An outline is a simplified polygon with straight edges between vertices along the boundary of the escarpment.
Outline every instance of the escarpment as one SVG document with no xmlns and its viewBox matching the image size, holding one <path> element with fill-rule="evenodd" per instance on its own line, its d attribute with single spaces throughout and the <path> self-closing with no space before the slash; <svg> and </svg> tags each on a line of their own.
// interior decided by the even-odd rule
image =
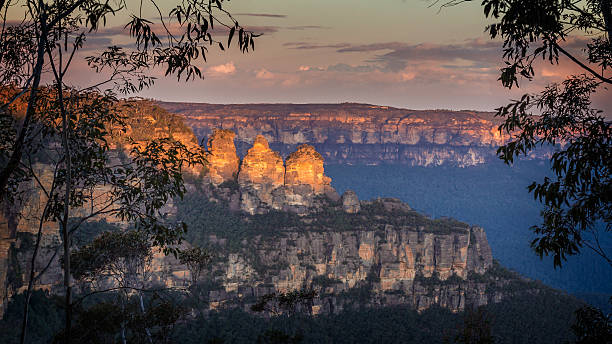
<svg viewBox="0 0 612 344">
<path fill-rule="evenodd" d="M 257 135 L 263 135 L 274 149 L 286 156 L 302 144 L 313 145 L 329 164 L 402 164 L 414 166 L 433 166 L 448 164 L 464 167 L 481 164 L 494 159 L 496 148 L 508 139 L 498 131 L 499 121 L 491 113 L 471 111 L 431 110 L 413 110 L 365 104 L 344 103 L 340 104 L 229 104 L 177 103 L 163 102 L 159 105 L 182 116 L 200 139 L 210 137 L 215 127 L 235 131 L 239 157 L 244 155 Z"/>
</svg>

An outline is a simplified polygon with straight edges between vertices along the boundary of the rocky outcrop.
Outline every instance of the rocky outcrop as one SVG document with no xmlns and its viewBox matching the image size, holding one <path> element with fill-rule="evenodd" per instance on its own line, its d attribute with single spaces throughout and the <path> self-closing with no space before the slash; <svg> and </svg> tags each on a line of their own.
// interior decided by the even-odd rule
<svg viewBox="0 0 612 344">
<path fill-rule="evenodd" d="M 341 198 L 342 202 L 343 210 L 348 213 L 355 213 L 359 212 L 360 208 L 360 203 L 357 195 L 354 191 L 350 190 L 346 190 L 348 191 L 345 191 Z"/>
<path fill-rule="evenodd" d="M 263 136 L 259 135 L 255 139 L 253 145 L 244 158 L 240 167 L 240 173 L 238 176 L 238 181 L 240 185 L 255 184 L 269 184 L 274 187 L 278 187 L 285 184 L 285 169 L 282 157 L 278 153 L 271 150 L 267 141 Z"/>
<path fill-rule="evenodd" d="M 272 148 L 285 156 L 302 144 L 311 144 L 322 155 L 328 164 L 403 164 L 415 166 L 434 166 L 444 164 L 463 166 L 477 165 L 495 158 L 495 149 L 507 140 L 498 130 L 499 120 L 490 113 L 470 111 L 430 110 L 413 110 L 353 103 L 335 104 L 234 104 L 222 105 L 195 103 L 170 103 L 162 102 L 161 106 L 174 113 L 181 114 L 199 138 L 209 137 L 215 127 L 236 131 L 237 137 L 238 155 L 243 156 L 258 134 L 265 136 Z"/>
<path fill-rule="evenodd" d="M 297 151 L 289 155 L 286 162 L 285 183 L 288 186 L 310 185 L 315 193 L 319 193 L 329 186 L 332 179 L 324 175 L 324 159 L 312 146 L 304 144 L 298 147 Z"/>
<path fill-rule="evenodd" d="M 240 172 L 238 176 L 238 181 L 240 188 L 241 209 L 251 214 L 260 213 L 264 212 L 268 209 L 282 209 L 282 201 L 275 197 L 275 190 L 284 186 L 285 182 L 285 169 L 282 157 L 277 153 L 270 149 L 267 140 L 259 134 L 256 138 L 252 148 L 248 152 L 244 158 L 240 167 Z"/>
<path fill-rule="evenodd" d="M 224 182 L 234 180 L 238 174 L 239 162 L 240 161 L 236 153 L 236 149 L 234 143 L 235 133 L 230 130 L 221 130 L 214 130 L 207 143 L 208 150 L 206 154 L 206 159 L 208 163 L 208 174 L 211 184 L 218 185 Z"/>
<path fill-rule="evenodd" d="M 271 150 L 266 139 L 262 135 L 257 136 L 253 145 L 248 151 L 238 168 L 238 160 L 233 142 L 234 134 L 228 130 L 216 130 L 209 141 L 209 150 L 207 154 L 209 171 L 206 175 L 207 180 L 216 187 L 225 182 L 237 180 L 238 188 L 234 190 L 228 189 L 222 192 L 216 192 L 217 196 L 231 203 L 234 198 L 240 198 L 240 209 L 250 214 L 262 214 L 272 210 L 290 211 L 304 215 L 316 203 L 317 196 L 324 196 L 334 201 L 339 201 L 339 196 L 331 186 L 331 179 L 324 174 L 324 162 L 322 157 L 312 146 L 306 145 L 301 146 L 287 158 L 286 165 L 279 153 Z"/>
<path fill-rule="evenodd" d="M 215 130 L 208 141 L 208 183 L 202 186 L 211 191 L 202 200 L 202 215 L 206 216 L 205 204 L 213 198 L 217 201 L 227 201 L 227 208 L 217 207 L 216 211 L 244 210 L 236 215 L 240 227 L 232 234 L 220 227 L 216 233 L 194 226 L 189 231 L 203 231 L 197 236 L 221 253 L 206 276 L 212 287 L 208 294 L 210 308 L 244 305 L 265 294 L 312 287 L 321 291 L 321 297 L 314 301 L 312 313 L 339 312 L 350 304 L 372 306 L 404 304 L 420 309 L 438 305 L 457 311 L 469 304 L 485 304 L 499 299 L 499 295 L 488 292 L 485 284 L 467 279 L 471 273 L 485 273 L 492 264 L 491 252 L 483 229 L 452 221 L 427 219 L 397 199 L 380 199 L 362 203 L 353 192 L 347 191 L 341 200 L 325 175 L 323 158 L 312 146 L 302 145 L 283 162 L 281 156 L 270 148 L 264 136 L 256 136 L 240 167 L 234 143 L 234 133 L 228 130 Z M 24 285 L 23 279 L 15 278 L 10 290 L 5 286 L 9 276 L 25 276 L 32 251 L 32 238 L 38 227 L 35 220 L 40 214 L 41 192 L 32 192 L 21 210 L 18 222 L 0 218 L 0 281 L 3 287 L 0 297 L 19 291 Z M 56 225 L 44 226 L 42 246 L 36 268 L 38 272 L 54 257 L 47 271 L 38 281 L 36 287 L 61 294 L 61 270 L 58 257 L 53 255 L 60 242 Z M 189 280 L 189 270 L 172 257 L 156 254 L 153 263 L 153 281 L 166 287 L 185 286 Z M 295 212 L 298 216 L 271 212 L 268 217 L 248 216 L 268 212 L 272 209 Z M 126 224 L 104 219 L 105 225 L 121 226 Z M 359 299 L 353 295 L 366 291 L 367 298 Z M 249 231 L 256 220 L 261 231 Z M 159 120 L 146 121 L 147 125 L 159 124 Z M 192 185 L 189 189 L 194 193 L 197 188 Z"/>
</svg>

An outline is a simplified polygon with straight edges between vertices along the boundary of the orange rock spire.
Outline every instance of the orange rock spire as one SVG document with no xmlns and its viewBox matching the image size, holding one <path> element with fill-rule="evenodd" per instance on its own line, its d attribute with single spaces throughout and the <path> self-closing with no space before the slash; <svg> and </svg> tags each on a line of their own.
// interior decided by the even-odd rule
<svg viewBox="0 0 612 344">
<path fill-rule="evenodd" d="M 236 153 L 236 148 L 234 142 L 235 134 L 232 130 L 215 129 L 208 141 L 208 150 L 206 157 L 208 163 L 210 182 L 216 185 L 234 179 L 238 172 L 239 163 L 239 159 Z"/>
<path fill-rule="evenodd" d="M 286 162 L 285 185 L 289 186 L 304 185 L 310 185 L 315 193 L 321 193 L 331 182 L 331 178 L 324 175 L 324 161 L 322 156 L 317 152 L 313 146 L 305 144 L 298 147 L 297 151 L 289 155 Z"/>
<path fill-rule="evenodd" d="M 270 184 L 274 187 L 278 187 L 284 185 L 284 178 L 285 170 L 282 157 L 276 152 L 272 151 L 269 147 L 268 142 L 262 135 L 258 135 L 255 140 L 252 148 L 249 149 L 242 162 L 238 178 L 238 182 L 242 185 L 247 183 L 258 184 Z"/>
</svg>

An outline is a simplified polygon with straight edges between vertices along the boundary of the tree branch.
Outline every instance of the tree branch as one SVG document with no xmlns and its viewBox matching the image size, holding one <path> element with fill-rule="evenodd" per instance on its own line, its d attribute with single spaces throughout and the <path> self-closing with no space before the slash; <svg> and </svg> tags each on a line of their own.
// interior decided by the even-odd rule
<svg viewBox="0 0 612 344">
<path fill-rule="evenodd" d="M 612 84 L 612 79 L 606 77 L 598 73 L 577 59 L 572 55 L 564 49 L 557 43 L 556 42 L 552 42 L 556 48 L 571 60 L 600 80 L 605 83 Z"/>
</svg>

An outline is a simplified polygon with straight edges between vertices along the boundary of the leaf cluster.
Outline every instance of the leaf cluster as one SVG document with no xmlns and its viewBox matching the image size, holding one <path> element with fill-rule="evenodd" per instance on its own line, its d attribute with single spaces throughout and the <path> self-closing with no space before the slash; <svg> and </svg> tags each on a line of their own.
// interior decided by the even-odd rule
<svg viewBox="0 0 612 344">
<path fill-rule="evenodd" d="M 497 20 L 486 28 L 491 39 L 501 38 L 503 42 L 503 58 L 506 65 L 501 70 L 499 79 L 504 87 L 519 86 L 518 77 L 522 77 L 530 80 L 535 76 L 534 63 L 539 59 L 546 60 L 552 64 L 558 64 L 560 54 L 565 55 L 581 67 L 603 82 L 612 83 L 610 77 L 605 75 L 605 71 L 610 64 L 610 37 L 606 38 L 610 33 L 612 23 L 605 23 L 606 11 L 610 11 L 610 4 L 605 8 L 606 0 L 589 0 L 585 1 L 563 0 L 483 0 L 482 4 L 485 16 Z M 595 37 L 583 48 L 587 53 L 589 62 L 599 64 L 602 70 L 598 72 L 590 68 L 577 57 L 575 52 L 566 49 L 562 45 L 571 35 L 576 32 Z"/>
<path fill-rule="evenodd" d="M 599 243 L 597 227 L 602 221 L 606 232 L 610 232 L 612 220 L 612 123 L 604 118 L 599 112 L 591 108 L 591 97 L 600 83 L 589 77 L 583 75 L 569 78 L 560 85 L 554 84 L 549 86 L 537 96 L 524 95 L 520 100 L 498 109 L 498 116 L 506 117 L 506 121 L 499 128 L 501 132 L 510 135 L 512 140 L 498 149 L 498 156 L 507 163 L 512 163 L 515 157 L 522 156 L 539 147 L 547 145 L 560 147 L 551 157 L 552 170 L 556 178 L 546 178 L 540 183 L 533 182 L 528 188 L 535 198 L 544 204 L 545 208 L 542 213 L 543 224 L 532 228 L 538 236 L 531 245 L 540 256 L 553 254 L 555 266 L 560 266 L 567 256 L 577 254 L 583 245 L 592 249 L 611 264 L 608 254 Z M 539 116 L 535 116 L 534 111 L 539 112 Z"/>
</svg>

